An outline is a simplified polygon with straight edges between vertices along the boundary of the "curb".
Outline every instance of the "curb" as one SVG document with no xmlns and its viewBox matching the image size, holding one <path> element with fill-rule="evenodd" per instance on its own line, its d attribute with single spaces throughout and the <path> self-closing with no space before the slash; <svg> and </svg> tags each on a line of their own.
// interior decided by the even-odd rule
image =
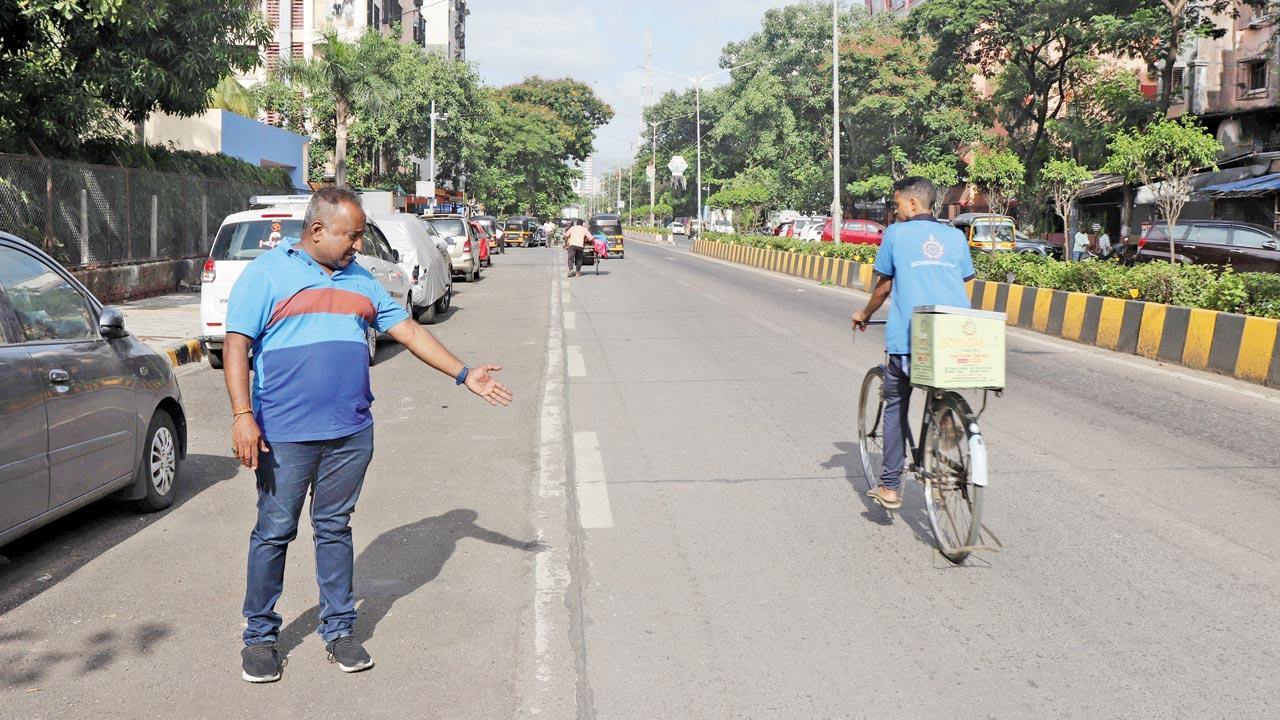
<svg viewBox="0 0 1280 720">
<path fill-rule="evenodd" d="M 976 279 L 968 284 L 972 308 L 1006 313 L 1009 325 L 1113 351 L 1219 374 L 1270 387 L 1280 388 L 1280 320 L 1094 295 Z M 697 239 L 692 246 L 694 253 L 841 287 L 870 292 L 874 278 L 872 265 L 841 259 Z"/>
<path fill-rule="evenodd" d="M 163 350 L 167 356 L 172 367 L 177 368 L 183 365 L 198 363 L 204 359 L 204 353 L 202 343 L 197 339 L 188 339 L 165 346 Z"/>
</svg>

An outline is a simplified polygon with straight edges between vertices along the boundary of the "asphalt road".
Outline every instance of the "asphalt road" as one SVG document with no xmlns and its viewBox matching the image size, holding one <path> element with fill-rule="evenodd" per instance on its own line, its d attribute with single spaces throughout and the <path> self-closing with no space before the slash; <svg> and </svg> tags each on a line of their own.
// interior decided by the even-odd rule
<svg viewBox="0 0 1280 720">
<path fill-rule="evenodd" d="M 327 664 L 310 627 L 315 597 L 309 534 L 304 530 L 291 553 L 284 600 L 290 661 L 283 682 L 258 688 L 239 681 L 237 656 L 245 544 L 253 516 L 252 479 L 228 460 L 222 375 L 204 369 L 182 377 L 194 435 L 182 503 L 163 515 L 139 518 L 108 505 L 96 506 L 4 549 L 0 577 L 0 700 L 4 717 L 327 717 L 554 718 L 1203 717 L 1266 718 L 1280 714 L 1280 568 L 1271 545 L 1280 508 L 1280 392 L 1011 330 L 1008 390 L 982 416 L 993 465 L 986 520 L 1006 546 L 954 568 L 932 549 L 917 488 L 908 489 L 907 509 L 892 520 L 862 500 L 853 427 L 857 385 L 883 349 L 875 328 L 853 342 L 846 323 L 862 296 L 692 256 L 684 248 L 635 243 L 595 274 L 564 278 L 558 250 L 513 249 L 476 285 L 461 285 L 454 312 L 434 329 L 470 360 L 499 360 L 519 402 L 501 411 L 482 405 L 391 346 L 373 370 L 379 447 L 355 520 L 362 636 L 379 663 L 371 672 L 346 677 Z"/>
</svg>

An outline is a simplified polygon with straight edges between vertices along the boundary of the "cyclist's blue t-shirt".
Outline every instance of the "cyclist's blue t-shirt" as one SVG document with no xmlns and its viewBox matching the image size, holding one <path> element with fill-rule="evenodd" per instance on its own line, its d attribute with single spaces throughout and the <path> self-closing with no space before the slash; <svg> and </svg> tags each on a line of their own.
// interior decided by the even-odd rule
<svg viewBox="0 0 1280 720">
<path fill-rule="evenodd" d="M 933 305 L 968 307 L 969 303 L 965 282 L 975 274 L 966 236 L 959 230 L 932 220 L 911 220 L 892 224 L 885 231 L 874 265 L 874 272 L 893 279 L 890 310 L 886 326 L 886 345 L 888 353 L 896 355 L 910 355 L 910 327 L 912 311 L 916 306 Z"/>
</svg>

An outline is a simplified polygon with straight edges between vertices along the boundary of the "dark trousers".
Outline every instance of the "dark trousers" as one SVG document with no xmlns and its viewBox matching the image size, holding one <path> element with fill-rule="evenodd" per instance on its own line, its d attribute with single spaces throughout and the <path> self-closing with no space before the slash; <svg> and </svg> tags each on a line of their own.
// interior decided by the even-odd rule
<svg viewBox="0 0 1280 720">
<path fill-rule="evenodd" d="M 568 255 L 568 266 L 571 272 L 580 272 L 584 261 L 584 248 L 580 246 L 573 246 L 571 245 L 566 247 Z"/>
<path fill-rule="evenodd" d="M 884 460 L 880 481 L 886 489 L 899 490 L 900 478 L 905 466 L 906 448 L 906 439 L 909 434 L 908 414 L 911 391 L 910 376 L 910 355 L 890 355 L 884 380 L 885 407 L 884 414 Z"/>
<path fill-rule="evenodd" d="M 324 441 L 270 443 L 270 452 L 261 455 L 258 471 L 258 519 L 250 538 L 247 584 L 243 613 L 248 622 L 243 637 L 246 645 L 277 641 L 282 619 L 274 608 L 282 593 L 287 547 L 296 536 L 301 510 L 309 491 L 311 495 L 311 517 L 316 553 L 316 573 L 320 598 L 319 633 L 326 642 L 352 633 L 356 617 L 353 583 L 354 555 L 350 522 L 374 448 L 373 426 L 350 436 Z"/>
</svg>

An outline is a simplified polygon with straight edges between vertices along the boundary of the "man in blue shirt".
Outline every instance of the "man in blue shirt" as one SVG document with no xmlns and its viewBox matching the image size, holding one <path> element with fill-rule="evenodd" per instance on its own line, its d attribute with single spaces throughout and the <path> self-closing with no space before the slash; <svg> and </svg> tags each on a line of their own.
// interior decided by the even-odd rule
<svg viewBox="0 0 1280 720">
<path fill-rule="evenodd" d="M 358 194 L 346 189 L 326 188 L 314 194 L 304 215 L 301 239 L 283 242 L 248 265 L 234 286 L 228 305 L 224 361 L 233 417 L 232 435 L 234 456 L 258 475 L 258 518 L 249 542 L 242 677 L 250 682 L 278 681 L 284 664 L 276 645 L 283 618 L 274 609 L 282 591 L 287 546 L 296 536 L 301 508 L 310 490 L 320 601 L 320 633 L 330 660 L 347 673 L 371 668 L 373 661 L 353 634 L 356 615 L 353 585 L 353 545 L 349 523 L 373 452 L 373 426 L 366 331 L 371 327 L 404 344 L 411 353 L 492 404 L 508 405 L 513 394 L 490 374 L 500 366 L 467 367 L 410 316 L 355 259 L 367 227 Z M 250 389 L 249 351 L 253 353 L 253 385 Z"/>
<path fill-rule="evenodd" d="M 884 385 L 885 396 L 884 425 L 884 463 L 879 485 L 867 493 L 873 500 L 887 509 L 901 508 L 900 477 L 905 465 L 908 408 L 910 397 L 910 328 L 913 308 L 933 304 L 968 308 L 969 301 L 965 283 L 975 275 L 967 239 L 958 229 L 940 223 L 931 215 L 937 192 L 930 180 L 920 177 L 908 177 L 893 184 L 897 222 L 886 228 L 874 266 L 878 279 L 866 306 L 851 317 L 854 330 L 865 330 L 866 324 L 887 299 L 892 299 L 885 331 L 888 362 Z"/>
</svg>

